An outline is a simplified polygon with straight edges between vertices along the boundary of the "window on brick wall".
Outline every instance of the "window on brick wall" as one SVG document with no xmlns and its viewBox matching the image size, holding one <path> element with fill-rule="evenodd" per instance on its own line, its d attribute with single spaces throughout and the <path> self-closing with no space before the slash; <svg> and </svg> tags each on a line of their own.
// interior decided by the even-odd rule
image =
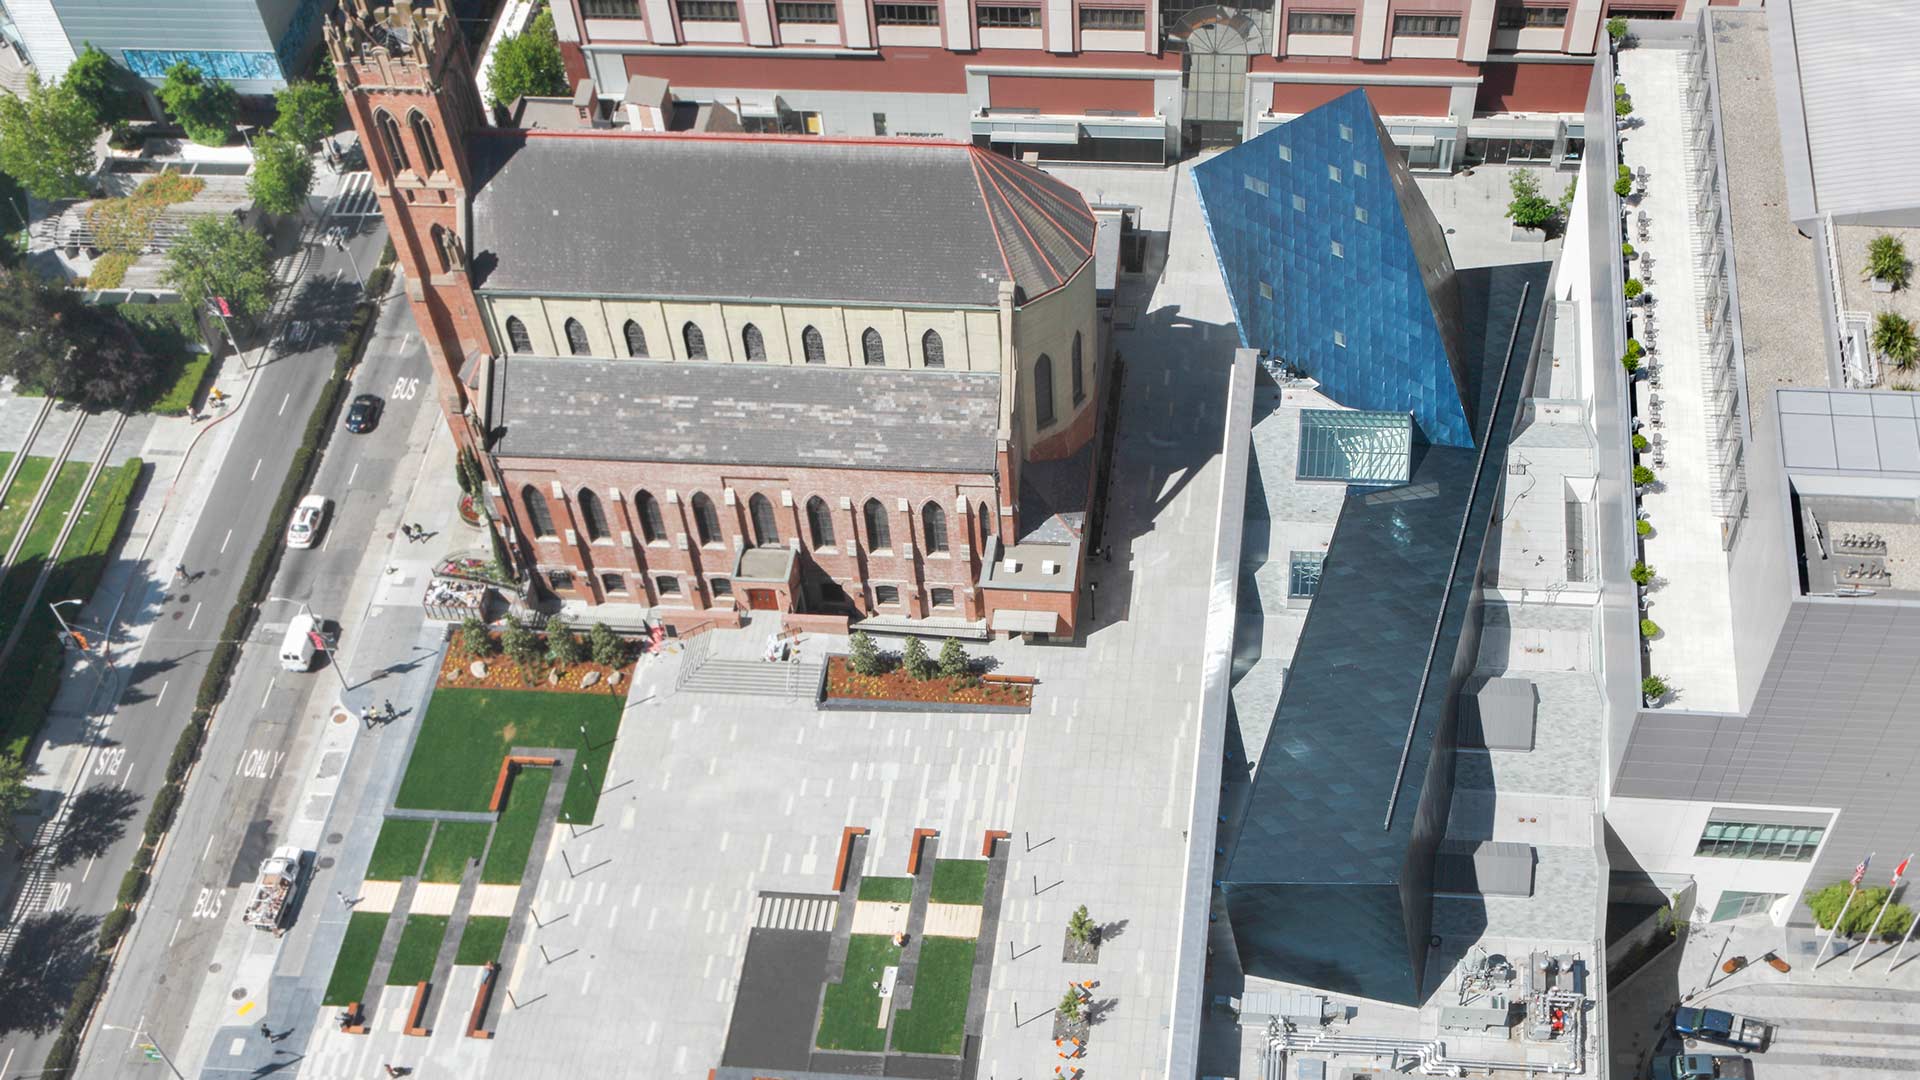
<svg viewBox="0 0 1920 1080">
<path fill-rule="evenodd" d="M 601 584 L 604 592 L 611 594 L 624 594 L 628 591 L 623 574 L 607 572 L 600 575 Z"/>
<path fill-rule="evenodd" d="M 738 7 L 735 0 L 678 0 L 677 8 L 680 19 L 684 22 L 738 22 Z"/>
<path fill-rule="evenodd" d="M 1043 429 L 1056 421 L 1053 394 L 1053 376 L 1050 356 L 1042 354 L 1036 363 L 1034 370 L 1034 391 L 1036 424 Z"/>
<path fill-rule="evenodd" d="M 381 135 L 381 143 L 396 171 L 401 171 L 410 168 L 410 162 L 403 143 L 398 122 L 389 114 L 383 110 L 376 110 L 375 124 Z"/>
<path fill-rule="evenodd" d="M 527 485 L 522 488 L 521 497 L 528 516 L 528 525 L 536 538 L 550 538 L 557 535 L 546 496 L 534 485 Z"/>
<path fill-rule="evenodd" d="M 590 344 L 584 327 L 577 319 L 567 318 L 563 326 L 564 333 L 567 340 L 570 353 L 574 355 L 589 355 L 591 351 Z"/>
<path fill-rule="evenodd" d="M 629 356 L 637 358 L 645 358 L 648 354 L 647 345 L 644 332 L 637 322 L 631 319 L 624 322 L 623 333 Z"/>
<path fill-rule="evenodd" d="M 683 327 L 683 340 L 687 354 L 690 359 L 703 360 L 708 358 L 703 332 L 697 325 L 691 322 L 686 322 Z"/>
<path fill-rule="evenodd" d="M 581 0 L 583 16 L 591 18 L 640 19 L 644 15 L 641 0 Z"/>
<path fill-rule="evenodd" d="M 812 546 L 817 549 L 833 547 L 835 542 L 832 516 L 830 508 L 824 499 L 814 495 L 806 504 L 806 512 Z"/>
<path fill-rule="evenodd" d="M 833 24 L 837 22 L 837 6 L 831 3 L 795 2 L 780 2 L 775 4 L 777 21 L 788 23 L 821 24 Z"/>
<path fill-rule="evenodd" d="M 678 596 L 682 593 L 679 580 L 676 576 L 666 575 L 660 575 L 655 578 L 655 585 L 657 593 L 662 597 L 671 596 Z"/>
<path fill-rule="evenodd" d="M 1295 11 L 1288 14 L 1287 30 L 1291 34 L 1351 35 L 1354 30 L 1356 16 L 1352 13 Z"/>
<path fill-rule="evenodd" d="M 1041 15 L 1038 7 L 1002 5 L 978 6 L 978 25 L 983 28 L 1028 28 L 1037 29 L 1041 27 Z"/>
<path fill-rule="evenodd" d="M 424 171 L 431 174 L 444 172 L 442 160 L 432 124 L 419 110 L 412 110 L 409 114 L 409 125 L 420 152 Z"/>
<path fill-rule="evenodd" d="M 557 591 L 571 591 L 574 587 L 573 573 L 566 570 L 550 570 L 545 573 L 550 588 Z"/>
<path fill-rule="evenodd" d="M 876 22 L 882 26 L 938 26 L 938 7 L 933 4 L 909 3 L 880 3 L 875 6 Z"/>
<path fill-rule="evenodd" d="M 731 580 L 724 577 L 709 578 L 709 588 L 712 595 L 716 598 L 731 597 L 733 593 Z"/>
<path fill-rule="evenodd" d="M 890 527 L 885 507 L 876 499 L 868 499 L 864 505 L 863 514 L 869 550 L 891 550 Z"/>
<path fill-rule="evenodd" d="M 1498 28 L 1505 30 L 1532 28 L 1560 28 L 1566 25 L 1568 14 L 1568 7 L 1504 5 L 1497 9 Z"/>
<path fill-rule="evenodd" d="M 930 598 L 931 606 L 938 608 L 950 608 L 955 606 L 955 592 L 952 588 L 937 587 L 930 589 Z"/>
<path fill-rule="evenodd" d="M 1085 30 L 1102 30 L 1135 31 L 1144 30 L 1146 11 L 1141 8 L 1084 8 L 1080 9 L 1080 29 Z"/>
<path fill-rule="evenodd" d="M 922 335 L 923 366 L 930 368 L 944 368 L 944 344 L 939 332 L 929 329 Z"/>
<path fill-rule="evenodd" d="M 1460 29 L 1460 17 L 1456 15 L 1424 15 L 1400 14 L 1395 16 L 1393 32 L 1395 36 L 1420 37 L 1457 37 Z"/>
<path fill-rule="evenodd" d="M 742 331 L 742 341 L 746 360 L 750 362 L 764 362 L 768 359 L 764 339 L 760 330 L 754 324 L 748 323 Z"/>
<path fill-rule="evenodd" d="M 884 366 L 886 362 L 884 344 L 881 336 L 876 329 L 869 327 L 862 333 L 862 344 L 864 363 L 869 366 Z"/>
<path fill-rule="evenodd" d="M 875 605 L 898 605 L 900 601 L 899 587 L 892 585 L 875 585 L 874 589 Z"/>
<path fill-rule="evenodd" d="M 775 514 L 771 501 L 763 494 L 755 493 L 749 501 L 749 515 L 753 527 L 755 545 L 761 547 L 776 547 L 781 543 Z"/>
<path fill-rule="evenodd" d="M 922 509 L 922 543 L 926 553 L 943 553 L 949 550 L 946 516 L 944 508 L 935 502 L 927 502 Z"/>
<path fill-rule="evenodd" d="M 667 541 L 667 531 L 659 502 L 650 492 L 641 489 L 634 497 L 634 504 L 637 509 L 644 541 L 650 543 L 663 542 Z"/>
<path fill-rule="evenodd" d="M 804 361 L 808 364 L 826 364 L 823 338 L 819 331 L 813 326 L 808 326 L 803 329 L 802 338 Z"/>
<path fill-rule="evenodd" d="M 577 503 L 582 519 L 582 523 L 590 541 L 609 539 L 611 535 L 608 519 L 601 501 L 597 494 L 590 489 L 582 488 L 577 495 Z"/>
<path fill-rule="evenodd" d="M 1076 331 L 1072 344 L 1070 369 L 1072 401 L 1077 406 L 1085 400 L 1082 340 L 1082 335 Z"/>
<path fill-rule="evenodd" d="M 698 540 L 702 547 L 722 543 L 720 522 L 712 499 L 702 492 L 692 496 L 691 504 Z"/>
<path fill-rule="evenodd" d="M 522 320 L 514 316 L 509 316 L 505 324 L 509 342 L 510 350 L 515 353 L 529 353 L 533 350 L 530 338 Z"/>
</svg>

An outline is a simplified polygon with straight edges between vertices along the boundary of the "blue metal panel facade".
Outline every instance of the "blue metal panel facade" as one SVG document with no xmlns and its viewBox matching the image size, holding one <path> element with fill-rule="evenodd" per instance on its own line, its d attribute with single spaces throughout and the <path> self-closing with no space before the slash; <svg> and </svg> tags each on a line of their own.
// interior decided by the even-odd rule
<svg viewBox="0 0 1920 1080">
<path fill-rule="evenodd" d="M 1445 238 L 1362 91 L 1353 91 L 1193 168 L 1203 213 L 1232 298 L 1242 343 L 1285 360 L 1318 380 L 1328 395 L 1349 408 L 1412 412 L 1425 440 L 1436 446 L 1474 446 L 1469 417 L 1475 412 L 1459 346 L 1458 298 Z"/>
<path fill-rule="evenodd" d="M 327 0 L 53 0 L 61 23 L 76 49 L 90 42 L 135 74 L 157 85 L 171 65 L 184 59 L 247 94 L 271 93 L 304 68 L 319 40 L 319 22 Z"/>
</svg>

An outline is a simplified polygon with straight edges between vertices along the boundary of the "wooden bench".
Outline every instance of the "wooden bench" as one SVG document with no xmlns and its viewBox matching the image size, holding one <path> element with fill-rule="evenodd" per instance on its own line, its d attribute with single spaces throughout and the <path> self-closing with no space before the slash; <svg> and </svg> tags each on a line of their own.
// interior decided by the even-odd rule
<svg viewBox="0 0 1920 1080">
<path fill-rule="evenodd" d="M 1014 685 L 1037 686 L 1039 679 L 1029 676 L 990 674 L 981 675 L 981 681 L 985 683 L 995 683 L 1007 685 Z"/>
<path fill-rule="evenodd" d="M 1010 839 L 1010 832 L 1003 830 L 987 830 L 984 834 L 981 854 L 982 858 L 992 858 L 994 845 L 997 841 Z"/>
<path fill-rule="evenodd" d="M 498 813 L 503 809 L 506 795 L 512 774 L 517 768 L 525 766 L 536 767 L 553 767 L 558 765 L 558 758 L 524 755 L 508 755 L 503 759 L 489 805 L 490 812 Z"/>
<path fill-rule="evenodd" d="M 429 995 L 429 982 L 421 981 L 416 986 L 414 1000 L 403 1031 L 406 1036 L 425 1037 L 431 1035 L 429 1030 L 422 1025 Z"/>
<path fill-rule="evenodd" d="M 366 1035 L 369 1030 L 362 1007 L 362 1003 L 356 1001 L 348 1005 L 346 1010 L 348 1023 L 341 1025 L 340 1029 L 343 1033 L 357 1035 Z"/>
<path fill-rule="evenodd" d="M 498 961 L 488 963 L 467 1020 L 466 1036 L 470 1038 L 489 1040 L 493 1038 L 493 1033 L 483 1030 L 481 1026 L 499 970 Z"/>
<path fill-rule="evenodd" d="M 910 876 L 917 876 L 920 862 L 923 840 L 940 835 L 936 829 L 919 828 L 914 830 L 909 851 L 908 872 Z"/>
<path fill-rule="evenodd" d="M 835 875 L 833 881 L 833 891 L 839 892 L 844 889 L 848 863 L 854 837 L 868 834 L 868 830 L 863 827 L 847 826 L 843 830 Z"/>
</svg>

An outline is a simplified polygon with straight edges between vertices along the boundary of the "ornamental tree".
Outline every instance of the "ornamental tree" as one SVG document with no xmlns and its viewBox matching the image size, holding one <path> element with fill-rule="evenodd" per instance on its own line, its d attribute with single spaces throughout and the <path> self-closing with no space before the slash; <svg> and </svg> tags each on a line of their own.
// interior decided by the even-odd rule
<svg viewBox="0 0 1920 1080">
<path fill-rule="evenodd" d="M 167 69 L 164 82 L 154 93 L 194 142 L 210 146 L 223 146 L 230 140 L 238 107 L 237 95 L 230 84 L 216 78 L 209 78 L 195 65 L 183 59 Z"/>
<path fill-rule="evenodd" d="M 856 674 L 867 676 L 876 676 L 882 674 L 886 669 L 877 648 L 870 635 L 863 631 L 855 631 L 850 637 L 850 650 L 849 665 Z"/>
<path fill-rule="evenodd" d="M 336 130 L 336 122 L 342 103 L 338 88 L 331 79 L 293 81 L 275 93 L 276 117 L 271 130 L 304 148 L 310 149 Z"/>
<path fill-rule="evenodd" d="M 137 400 L 151 385 L 159 370 L 126 325 L 108 309 L 85 304 L 80 294 L 21 269 L 0 275 L 0 372 L 14 376 L 23 385 L 60 399 L 102 407 L 122 406 Z"/>
<path fill-rule="evenodd" d="M 312 158 L 307 150 L 293 139 L 279 134 L 270 134 L 257 139 L 254 146 L 254 169 L 247 188 L 256 206 L 267 213 L 283 215 L 296 213 L 304 207 L 313 184 L 314 170 Z"/>
<path fill-rule="evenodd" d="M 1540 194 L 1539 180 L 1530 170 L 1521 169 L 1513 172 L 1510 178 L 1511 199 L 1506 214 L 1516 226 L 1527 228 L 1545 228 L 1555 219 L 1556 211 L 1554 203 Z"/>
<path fill-rule="evenodd" d="M 566 74 L 557 39 L 552 12 L 548 9 L 541 12 L 522 33 L 502 39 L 495 47 L 494 58 L 488 69 L 488 95 L 490 103 L 505 108 L 523 96 L 551 96 L 563 94 L 567 91 Z"/>
<path fill-rule="evenodd" d="M 87 43 L 63 76 L 63 85 L 76 93 L 89 107 L 94 115 L 96 127 L 111 125 L 122 119 L 127 109 L 121 74 L 106 53 Z"/>
<path fill-rule="evenodd" d="M 0 93 L 0 170 L 16 178 L 28 193 L 43 200 L 78 198 L 86 194 L 85 178 L 95 165 L 94 144 L 100 129 L 93 106 L 68 85 L 43 86 L 35 76 L 30 75 L 25 98 Z"/>
<path fill-rule="evenodd" d="M 163 279 L 195 303 L 203 303 L 210 297 L 224 297 L 233 315 L 250 320 L 266 311 L 271 291 L 270 250 L 263 237 L 225 216 L 196 217 L 167 253 Z"/>
<path fill-rule="evenodd" d="M 903 651 L 903 668 L 912 679 L 925 680 L 931 678 L 936 673 L 936 668 L 924 645 L 917 636 L 908 636 Z"/>
</svg>

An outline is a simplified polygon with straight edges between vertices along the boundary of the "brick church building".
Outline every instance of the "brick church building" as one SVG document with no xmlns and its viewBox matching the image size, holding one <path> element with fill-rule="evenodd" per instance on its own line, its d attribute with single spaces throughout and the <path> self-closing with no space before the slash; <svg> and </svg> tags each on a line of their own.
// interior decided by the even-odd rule
<svg viewBox="0 0 1920 1080">
<path fill-rule="evenodd" d="M 487 127 L 459 27 L 447 7 L 349 1 L 327 28 L 328 47 L 368 159 L 449 429 L 482 459 L 493 523 L 529 585 L 582 616 L 606 604 L 644 606 L 668 624 L 733 623 L 750 610 L 972 623 L 999 632 L 1074 636 L 1104 368 L 1093 277 L 1094 217 L 1079 192 L 1035 169 L 962 143 L 662 132 L 657 109 L 605 116 L 583 85 L 578 125 L 522 130 Z"/>
</svg>

